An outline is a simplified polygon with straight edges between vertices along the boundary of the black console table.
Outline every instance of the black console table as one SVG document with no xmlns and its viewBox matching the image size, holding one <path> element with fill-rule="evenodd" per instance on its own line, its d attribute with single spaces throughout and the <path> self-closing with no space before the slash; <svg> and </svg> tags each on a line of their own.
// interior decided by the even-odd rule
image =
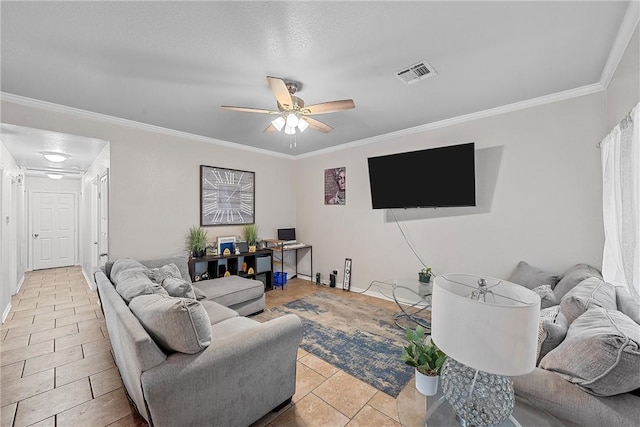
<svg viewBox="0 0 640 427">
<path fill-rule="evenodd" d="M 192 282 L 197 282 L 201 280 L 204 273 L 206 272 L 209 279 L 224 277 L 225 273 L 262 281 L 266 290 L 272 289 L 273 271 L 273 254 L 271 249 L 261 249 L 254 252 L 246 252 L 238 254 L 209 256 L 194 258 L 189 258 L 189 272 Z M 246 263 L 247 272 L 243 271 L 243 264 Z M 250 267 L 254 270 L 253 274 L 248 274 Z"/>
</svg>

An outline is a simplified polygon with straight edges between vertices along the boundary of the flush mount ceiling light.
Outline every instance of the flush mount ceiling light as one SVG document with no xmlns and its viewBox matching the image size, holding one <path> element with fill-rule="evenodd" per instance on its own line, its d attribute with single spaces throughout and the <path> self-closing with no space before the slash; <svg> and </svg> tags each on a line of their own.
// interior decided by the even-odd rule
<svg viewBox="0 0 640 427">
<path fill-rule="evenodd" d="M 330 113 L 355 108 L 355 105 L 352 99 L 340 100 L 305 106 L 304 101 L 300 98 L 294 95 L 299 88 L 298 84 L 292 82 L 286 83 L 281 79 L 273 77 L 267 77 L 269 86 L 277 101 L 277 111 L 273 110 L 222 105 L 221 108 L 229 110 L 276 115 L 278 115 L 264 131 L 265 133 L 278 132 L 284 131 L 285 134 L 294 135 L 297 131 L 303 132 L 309 127 L 324 133 L 328 133 L 334 128 L 309 116 L 313 115 Z"/>
<path fill-rule="evenodd" d="M 51 162 L 58 163 L 60 163 L 66 161 L 70 156 L 66 154 L 62 153 L 50 152 L 44 152 L 42 153 L 41 153 L 45 159 Z"/>
<path fill-rule="evenodd" d="M 63 176 L 62 174 L 54 173 L 47 173 L 47 176 L 51 179 L 58 180 L 63 178 Z"/>
</svg>

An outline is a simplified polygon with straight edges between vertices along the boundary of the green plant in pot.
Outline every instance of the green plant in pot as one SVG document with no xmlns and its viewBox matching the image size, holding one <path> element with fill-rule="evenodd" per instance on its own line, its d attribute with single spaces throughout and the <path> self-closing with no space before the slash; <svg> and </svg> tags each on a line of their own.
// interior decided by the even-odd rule
<svg viewBox="0 0 640 427">
<path fill-rule="evenodd" d="M 249 252 L 255 252 L 256 248 L 256 245 L 258 241 L 258 226 L 255 224 L 246 224 L 243 229 L 243 236 L 247 243 L 249 247 Z"/>
<path fill-rule="evenodd" d="M 419 276 L 419 281 L 423 283 L 429 283 L 432 275 L 432 271 L 431 267 L 426 267 L 424 268 L 418 272 Z"/>
<path fill-rule="evenodd" d="M 186 239 L 186 243 L 187 249 L 191 251 L 194 258 L 196 258 L 204 256 L 207 244 L 207 231 L 202 228 L 196 226 L 192 226 L 187 234 Z"/>
<path fill-rule="evenodd" d="M 442 352 L 432 340 L 426 341 L 425 332 L 423 326 L 417 326 L 414 331 L 410 328 L 406 329 L 406 338 L 409 344 L 403 347 L 402 357 L 402 361 L 406 364 L 415 368 L 416 378 L 416 386 L 419 391 L 426 395 L 436 395 L 438 379 L 442 367 L 446 359 L 446 355 Z"/>
</svg>

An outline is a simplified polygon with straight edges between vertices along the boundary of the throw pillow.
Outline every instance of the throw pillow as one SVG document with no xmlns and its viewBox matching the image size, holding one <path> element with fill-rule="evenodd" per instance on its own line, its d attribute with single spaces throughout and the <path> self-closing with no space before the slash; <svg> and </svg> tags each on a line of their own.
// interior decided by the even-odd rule
<svg viewBox="0 0 640 427">
<path fill-rule="evenodd" d="M 632 391 L 640 387 L 640 329 L 637 324 L 621 312 L 594 306 L 572 323 L 562 344 L 545 356 L 540 363 L 541 368 L 554 372 L 587 392 L 597 396 L 611 396 Z"/>
<path fill-rule="evenodd" d="M 162 283 L 163 288 L 167 291 L 170 296 L 184 298 L 196 299 L 196 295 L 191 284 L 187 281 L 181 278 L 167 277 Z"/>
<path fill-rule="evenodd" d="M 591 277 L 597 277 L 602 278 L 601 272 L 594 267 L 585 264 L 576 264 L 560 276 L 560 280 L 554 288 L 554 292 L 558 300 L 559 300 L 578 284 L 584 280 Z"/>
<path fill-rule="evenodd" d="M 614 286 L 597 277 L 591 277 L 584 280 L 568 292 L 562 299 L 560 305 L 560 310 L 567 318 L 569 325 L 581 315 L 587 311 L 591 306 L 596 305 L 606 309 L 617 310 L 616 299 L 616 294 Z"/>
<path fill-rule="evenodd" d="M 125 301 L 128 304 L 137 296 L 149 294 L 163 294 L 167 295 L 167 291 L 161 286 L 152 282 L 148 277 L 146 271 L 135 269 L 129 269 L 118 274 L 118 282 L 116 286 L 116 290 Z"/>
<path fill-rule="evenodd" d="M 532 289 L 532 291 L 536 293 L 541 299 L 541 309 L 545 309 L 554 306 L 558 304 L 552 289 L 550 285 L 543 285 Z"/>
<path fill-rule="evenodd" d="M 551 351 L 562 343 L 566 336 L 569 324 L 563 314 L 559 312 L 559 306 L 555 306 L 547 309 L 541 310 L 541 314 L 539 326 L 538 347 L 538 352 L 537 363 Z"/>
<path fill-rule="evenodd" d="M 129 306 L 131 310 L 158 345 L 170 352 L 179 352 L 189 354 L 195 354 L 207 348 L 211 342 L 211 324 L 205 309 L 197 300 L 171 297 L 167 295 L 156 295 L 139 296 L 133 300 Z"/>
<path fill-rule="evenodd" d="M 195 286 L 192 286 L 195 294 L 198 301 L 205 300 L 207 299 L 207 297 L 202 290 Z"/>
<path fill-rule="evenodd" d="M 540 360 L 540 356 L 541 348 L 549 336 L 549 332 L 545 327 L 545 322 L 554 323 L 554 322 L 559 311 L 559 306 L 554 306 L 549 308 L 543 309 L 540 312 L 537 349 L 536 364 Z"/>
<path fill-rule="evenodd" d="M 617 309 L 626 315 L 640 325 L 640 299 L 632 295 L 626 287 L 619 286 L 615 288 L 616 290 L 616 297 Z"/>
<path fill-rule="evenodd" d="M 153 268 L 149 269 L 149 276 L 152 281 L 159 284 L 163 284 L 164 280 L 169 277 L 174 278 L 181 279 L 182 276 L 178 268 L 174 263 L 171 263 L 158 268 Z"/>
<path fill-rule="evenodd" d="M 120 279 L 120 275 L 124 272 L 131 270 L 141 271 L 147 274 L 148 270 L 146 267 L 139 262 L 132 259 L 125 258 L 121 259 L 117 259 L 112 265 L 109 277 L 112 282 L 117 285 Z"/>
<path fill-rule="evenodd" d="M 555 287 L 558 281 L 558 276 L 544 271 L 536 267 L 530 265 L 524 261 L 520 261 L 508 280 L 513 283 L 521 285 L 529 289 L 533 289 L 543 285 L 547 285 L 551 288 Z"/>
</svg>

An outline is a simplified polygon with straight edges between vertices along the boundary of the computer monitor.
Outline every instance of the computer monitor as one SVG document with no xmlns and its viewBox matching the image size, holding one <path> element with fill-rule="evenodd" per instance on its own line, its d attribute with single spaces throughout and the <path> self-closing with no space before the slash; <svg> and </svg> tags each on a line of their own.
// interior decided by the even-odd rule
<svg viewBox="0 0 640 427">
<path fill-rule="evenodd" d="M 277 230 L 278 240 L 290 241 L 291 240 L 296 240 L 295 228 L 283 228 Z"/>
</svg>

